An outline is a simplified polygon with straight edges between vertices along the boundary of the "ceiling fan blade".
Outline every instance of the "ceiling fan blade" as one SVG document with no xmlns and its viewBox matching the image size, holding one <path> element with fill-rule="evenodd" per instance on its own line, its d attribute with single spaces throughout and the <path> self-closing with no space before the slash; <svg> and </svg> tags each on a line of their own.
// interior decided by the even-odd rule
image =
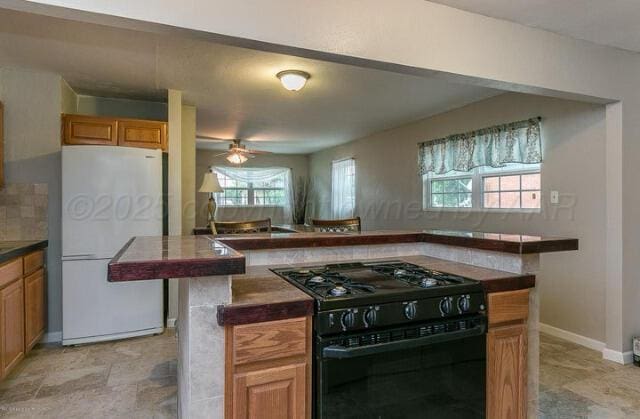
<svg viewBox="0 0 640 419">
<path fill-rule="evenodd" d="M 213 157 L 217 157 L 227 155 L 230 153 L 228 152 L 224 152 L 222 153 L 217 154 Z"/>
<path fill-rule="evenodd" d="M 246 149 L 245 151 L 249 153 L 256 154 L 273 154 L 270 152 L 257 150 L 251 149 Z"/>
<path fill-rule="evenodd" d="M 232 140 L 219 138 L 217 137 L 198 135 L 196 135 L 196 139 L 198 139 L 210 142 L 223 143 L 228 143 L 234 141 Z"/>
</svg>

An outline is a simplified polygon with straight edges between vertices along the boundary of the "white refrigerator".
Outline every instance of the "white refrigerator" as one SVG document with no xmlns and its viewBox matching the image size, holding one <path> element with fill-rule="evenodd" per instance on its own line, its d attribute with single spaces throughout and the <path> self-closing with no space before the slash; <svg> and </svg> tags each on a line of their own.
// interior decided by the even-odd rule
<svg viewBox="0 0 640 419">
<path fill-rule="evenodd" d="M 134 236 L 162 235 L 162 151 L 125 147 L 85 146 L 62 146 L 62 218 L 63 320 L 62 343 L 68 345 L 102 341 L 159 333 L 163 331 L 163 284 L 161 279 L 155 280 L 112 283 L 107 281 L 107 264 L 123 246 Z"/>
</svg>

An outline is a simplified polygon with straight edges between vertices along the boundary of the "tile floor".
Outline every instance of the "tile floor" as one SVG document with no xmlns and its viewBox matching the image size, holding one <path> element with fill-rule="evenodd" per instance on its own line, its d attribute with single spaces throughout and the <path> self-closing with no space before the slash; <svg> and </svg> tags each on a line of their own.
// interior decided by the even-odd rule
<svg viewBox="0 0 640 419">
<path fill-rule="evenodd" d="M 0 416 L 14 418 L 176 418 L 176 338 L 171 330 L 162 335 L 74 347 L 65 347 L 49 345 L 40 346 L 33 350 L 0 386 Z"/>
<path fill-rule="evenodd" d="M 540 379 L 539 418 L 550 419 L 596 418 L 598 419 L 640 418 L 640 368 L 632 365 L 623 366 L 602 359 L 601 353 L 546 335 L 541 335 L 540 360 Z"/>
<path fill-rule="evenodd" d="M 41 346 L 34 350 L 7 379 L 0 384 L 0 417 L 31 418 L 176 418 L 176 342 L 173 332 L 169 331 L 163 335 L 77 347 Z M 541 335 L 541 356 L 539 417 L 544 419 L 595 418 L 640 418 L 640 367 L 624 366 L 602 360 L 599 353 L 547 335 Z"/>
</svg>

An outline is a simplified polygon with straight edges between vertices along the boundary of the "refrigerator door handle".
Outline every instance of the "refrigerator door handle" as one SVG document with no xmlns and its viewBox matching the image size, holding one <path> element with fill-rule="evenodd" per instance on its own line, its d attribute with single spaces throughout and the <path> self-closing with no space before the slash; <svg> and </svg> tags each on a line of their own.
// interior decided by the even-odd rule
<svg viewBox="0 0 640 419">
<path fill-rule="evenodd" d="M 72 255 L 66 255 L 62 257 L 63 262 L 64 261 L 69 260 L 86 260 L 95 259 L 97 255 L 93 254 L 74 254 Z"/>
</svg>

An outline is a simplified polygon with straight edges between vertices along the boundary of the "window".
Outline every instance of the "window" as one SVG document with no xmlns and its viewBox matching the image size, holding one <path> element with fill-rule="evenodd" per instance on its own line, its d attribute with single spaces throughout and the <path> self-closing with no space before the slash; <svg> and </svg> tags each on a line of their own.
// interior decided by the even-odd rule
<svg viewBox="0 0 640 419">
<path fill-rule="evenodd" d="M 457 172 L 453 171 L 443 175 L 427 174 L 423 176 L 424 190 L 424 208 L 459 208 L 537 210 L 541 207 L 541 202 L 540 164 L 509 164 L 502 168 L 480 167 L 467 172 Z"/>
<path fill-rule="evenodd" d="M 266 180 L 254 180 L 249 182 L 233 178 L 216 170 L 216 172 L 220 185 L 225 191 L 215 194 L 216 203 L 220 206 L 286 206 L 286 185 L 287 181 L 286 177 L 287 173 L 283 172 Z M 256 178 L 261 178 L 260 173 L 257 173 Z"/>
<path fill-rule="evenodd" d="M 332 217 L 336 219 L 350 218 L 354 216 L 355 206 L 355 159 L 343 159 L 345 160 L 333 161 L 332 166 Z"/>
<path fill-rule="evenodd" d="M 525 174 L 515 174 L 496 176 L 483 176 L 483 204 L 484 208 L 527 208 L 531 209 L 540 208 L 540 173 L 529 173 Z"/>
</svg>

